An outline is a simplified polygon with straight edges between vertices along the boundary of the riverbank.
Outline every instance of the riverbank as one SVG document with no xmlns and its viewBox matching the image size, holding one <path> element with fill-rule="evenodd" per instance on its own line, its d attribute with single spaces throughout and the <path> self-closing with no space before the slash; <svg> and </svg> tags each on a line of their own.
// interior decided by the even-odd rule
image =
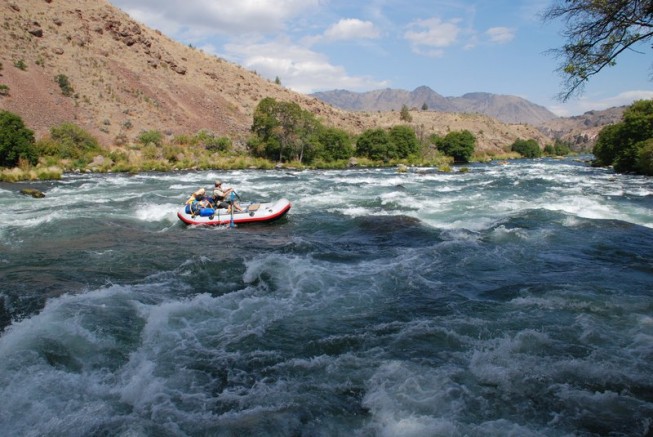
<svg viewBox="0 0 653 437">
<path fill-rule="evenodd" d="M 35 166 L 24 166 L 0 170 L 0 182 L 7 182 L 60 180 L 65 173 L 139 173 L 157 171 L 162 172 L 216 170 L 260 170 L 283 169 L 303 170 L 310 169 L 317 170 L 361 168 L 420 167 L 436 168 L 443 172 L 453 172 L 453 166 L 452 158 L 440 155 L 427 158 L 422 158 L 382 161 L 377 161 L 366 158 L 351 158 L 346 160 L 330 161 L 317 161 L 309 165 L 296 161 L 280 163 L 261 158 L 257 158 L 247 155 L 234 155 L 203 158 L 193 162 L 189 161 L 172 162 L 166 159 L 135 160 L 131 161 L 120 160 L 116 161 L 98 154 L 91 162 L 85 163 L 77 161 L 61 160 L 55 161 L 44 159 Z M 506 153 L 501 155 L 482 155 L 474 156 L 471 162 L 489 162 L 494 160 L 503 161 L 521 158 L 518 153 Z"/>
</svg>

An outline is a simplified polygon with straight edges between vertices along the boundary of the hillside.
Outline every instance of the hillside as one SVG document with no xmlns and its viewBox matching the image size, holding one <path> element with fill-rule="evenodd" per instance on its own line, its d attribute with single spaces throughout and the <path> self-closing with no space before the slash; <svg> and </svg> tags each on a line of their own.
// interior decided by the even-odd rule
<svg viewBox="0 0 653 437">
<path fill-rule="evenodd" d="M 574 150 L 588 151 L 592 148 L 601 129 L 607 125 L 617 123 L 622 120 L 623 113 L 626 106 L 611 108 L 604 110 L 589 111 L 581 115 L 569 117 L 563 117 L 550 120 L 539 125 L 537 127 L 544 135 L 555 138 L 559 138 L 571 144 Z"/>
<path fill-rule="evenodd" d="M 400 110 L 403 105 L 412 108 L 419 109 L 426 105 L 428 110 L 444 112 L 473 113 L 480 113 L 497 119 L 505 123 L 519 123 L 538 124 L 556 118 L 554 114 L 545 108 L 516 96 L 501 95 L 479 92 L 469 93 L 459 97 L 444 97 L 426 86 L 421 86 L 412 91 L 397 89 L 385 89 L 359 93 L 343 90 L 338 90 L 314 93 L 313 96 L 325 102 L 345 110 L 358 111 L 383 111 Z"/>
<path fill-rule="evenodd" d="M 9 87 L 8 95 L 0 95 L 0 108 L 18 114 L 39 138 L 48 134 L 50 128 L 65 121 L 74 122 L 96 137 L 106 146 L 133 140 L 144 130 L 159 130 L 167 135 L 192 134 L 204 128 L 217 134 L 231 137 L 236 145 L 242 145 L 249 134 L 254 108 L 265 97 L 294 102 L 313 113 L 327 125 L 339 127 L 355 134 L 372 127 L 386 127 L 402 123 L 397 112 L 350 112 L 336 108 L 314 97 L 296 93 L 228 61 L 174 41 L 164 35 L 137 22 L 105 0 L 80 0 L 73 2 L 50 0 L 3 0 L 0 4 L 2 23 L 0 27 L 0 84 Z M 534 138 L 544 144 L 551 140 L 531 126 L 505 124 L 485 115 L 413 111 L 413 124 L 420 135 L 445 134 L 451 130 L 468 129 L 477 136 L 479 151 L 499 153 L 517 138 Z M 73 89 L 72 96 L 66 97 L 55 77 L 64 75 Z"/>
<path fill-rule="evenodd" d="M 39 136 L 47 133 L 52 125 L 71 120 L 96 136 L 104 143 L 111 143 L 120 133 L 133 137 L 143 130 L 156 129 L 170 134 L 193 133 L 203 128 L 241 139 L 247 134 L 254 108 L 261 99 L 267 96 L 295 102 L 351 129 L 355 127 L 345 113 L 315 99 L 290 91 L 226 61 L 173 41 L 159 32 L 143 26 L 104 0 L 81 0 L 74 2 L 29 0 L 0 3 L 4 23 L 0 30 L 0 61 L 3 65 L 0 82 L 10 87 L 9 96 L 0 98 L 0 107 L 19 114 Z M 61 73 L 67 77 L 74 91 L 74 96 L 65 98 L 54 78 Z M 22 60 L 27 67 L 23 70 L 15 67 L 15 63 Z"/>
</svg>

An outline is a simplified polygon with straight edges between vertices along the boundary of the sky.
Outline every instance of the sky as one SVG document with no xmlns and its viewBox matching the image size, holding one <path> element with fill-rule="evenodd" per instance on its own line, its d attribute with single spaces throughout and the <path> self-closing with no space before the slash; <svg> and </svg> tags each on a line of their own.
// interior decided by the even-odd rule
<svg viewBox="0 0 653 437">
<path fill-rule="evenodd" d="M 233 62 L 270 80 L 278 78 L 285 87 L 304 94 L 337 89 L 361 92 L 387 88 L 411 90 L 425 85 L 445 97 L 456 97 L 473 91 L 518 96 L 545 107 L 560 116 L 578 115 L 588 111 L 629 104 L 638 99 L 653 98 L 653 61 L 650 46 L 642 45 L 619 56 L 616 66 L 605 69 L 590 79 L 582 94 L 563 103 L 555 97 L 562 91 L 562 77 L 557 70 L 561 61 L 549 52 L 563 46 L 562 22 L 544 22 L 540 16 L 551 0 L 203 0 L 108 0 L 136 20 L 180 42 Z"/>
</svg>

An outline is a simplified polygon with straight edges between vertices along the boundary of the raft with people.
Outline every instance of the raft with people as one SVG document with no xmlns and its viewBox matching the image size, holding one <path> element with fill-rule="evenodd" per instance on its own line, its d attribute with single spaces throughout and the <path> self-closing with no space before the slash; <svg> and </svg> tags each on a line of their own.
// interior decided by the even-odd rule
<svg viewBox="0 0 653 437">
<path fill-rule="evenodd" d="M 185 204 L 177 213 L 180 220 L 189 225 L 235 225 L 244 223 L 265 222 L 273 221 L 282 217 L 290 210 L 291 202 L 284 198 L 272 202 L 240 204 L 240 198 L 232 188 L 222 189 L 222 180 L 216 180 L 212 196 L 207 196 L 205 188 L 200 188 L 192 194 Z"/>
<path fill-rule="evenodd" d="M 291 208 L 291 204 L 289 200 L 282 198 L 278 200 L 270 202 L 258 203 L 240 204 L 241 210 L 226 208 L 213 208 L 209 206 L 197 209 L 193 211 L 190 205 L 186 205 L 180 209 L 177 213 L 180 220 L 189 225 L 209 225 L 213 226 L 222 225 L 234 225 L 248 223 L 257 223 L 270 222 L 278 219 L 284 216 Z"/>
</svg>

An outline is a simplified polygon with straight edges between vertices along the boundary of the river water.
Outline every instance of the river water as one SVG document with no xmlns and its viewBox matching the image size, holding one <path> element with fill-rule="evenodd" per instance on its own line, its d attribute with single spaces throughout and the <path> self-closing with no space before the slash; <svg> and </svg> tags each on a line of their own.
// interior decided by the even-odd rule
<svg viewBox="0 0 653 437">
<path fill-rule="evenodd" d="M 653 179 L 592 168 L 577 159 L 472 164 L 467 173 L 385 169 L 333 171 L 216 171 L 122 175 L 67 175 L 60 181 L 0 185 L 0 434 L 15 436 L 157 435 L 454 436 L 650 435 L 653 424 Z M 212 228 L 185 227 L 175 212 L 191 192 L 219 177 L 238 190 L 243 200 L 266 201 L 286 196 L 293 205 L 287 217 L 274 223 Z M 45 190 L 45 199 L 32 199 L 17 192 L 26 186 Z"/>
</svg>

